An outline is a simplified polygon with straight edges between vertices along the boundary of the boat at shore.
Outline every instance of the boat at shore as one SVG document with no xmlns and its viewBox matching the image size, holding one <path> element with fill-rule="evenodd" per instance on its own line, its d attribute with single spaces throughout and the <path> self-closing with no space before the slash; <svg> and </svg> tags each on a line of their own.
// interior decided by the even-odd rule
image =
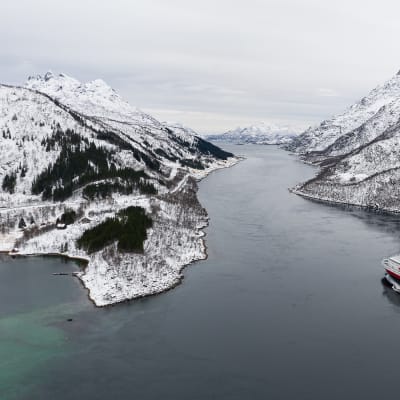
<svg viewBox="0 0 400 400">
<path fill-rule="evenodd" d="M 383 260 L 382 264 L 386 272 L 385 277 L 385 278 L 392 286 L 393 290 L 400 293 L 400 255 L 395 255 Z"/>
</svg>

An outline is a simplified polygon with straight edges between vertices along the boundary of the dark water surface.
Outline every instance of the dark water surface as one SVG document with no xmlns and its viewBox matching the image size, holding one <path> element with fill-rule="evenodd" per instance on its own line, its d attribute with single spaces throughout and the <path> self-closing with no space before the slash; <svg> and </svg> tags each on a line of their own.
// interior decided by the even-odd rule
<svg viewBox="0 0 400 400">
<path fill-rule="evenodd" d="M 381 257 L 400 251 L 400 218 L 366 213 L 360 210 L 343 210 L 308 201 L 289 193 L 287 188 L 313 175 L 314 170 L 275 147 L 248 146 L 226 147 L 235 152 L 244 154 L 249 158 L 233 168 L 216 172 L 201 183 L 199 197 L 212 219 L 207 231 L 208 260 L 188 267 L 183 285 L 165 294 L 105 309 L 96 309 L 88 302 L 84 289 L 72 278 L 51 276 L 51 272 L 75 268 L 73 263 L 64 264 L 58 259 L 1 260 L 0 265 L 0 399 L 7 399 L 231 399 L 375 399 L 397 395 L 398 361 L 398 338 L 400 334 L 400 297 L 382 284 Z"/>
</svg>

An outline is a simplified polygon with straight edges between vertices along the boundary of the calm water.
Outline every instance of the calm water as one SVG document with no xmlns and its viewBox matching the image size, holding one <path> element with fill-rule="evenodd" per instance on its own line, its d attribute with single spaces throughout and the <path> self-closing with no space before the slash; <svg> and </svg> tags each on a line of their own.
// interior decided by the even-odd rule
<svg viewBox="0 0 400 400">
<path fill-rule="evenodd" d="M 400 334 L 400 297 L 382 284 L 381 257 L 400 251 L 400 218 L 366 213 L 359 210 L 344 210 L 307 201 L 288 192 L 287 188 L 313 175 L 313 170 L 277 148 L 253 146 L 226 147 L 238 153 L 244 154 L 249 158 L 233 168 L 216 172 L 200 184 L 200 199 L 209 212 L 212 221 L 207 231 L 208 260 L 191 266 L 186 270 L 184 284 L 163 295 L 105 309 L 96 309 L 88 302 L 84 289 L 72 278 L 51 276 L 51 272 L 75 268 L 74 264 L 53 259 L 3 260 L 0 264 L 0 399 L 7 399 L 231 399 L 372 399 L 397 395 L 398 363 L 398 338 Z"/>
</svg>

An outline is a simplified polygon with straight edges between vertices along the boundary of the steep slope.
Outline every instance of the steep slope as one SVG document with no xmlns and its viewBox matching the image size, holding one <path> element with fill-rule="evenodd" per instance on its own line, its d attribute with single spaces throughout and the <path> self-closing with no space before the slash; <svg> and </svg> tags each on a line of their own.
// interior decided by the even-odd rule
<svg viewBox="0 0 400 400">
<path fill-rule="evenodd" d="M 289 143 L 285 148 L 298 153 L 307 161 L 315 163 L 319 163 L 346 154 L 376 138 L 397 121 L 399 117 L 400 103 L 400 72 L 384 84 L 374 89 L 365 97 L 355 104 L 350 107 L 343 113 L 322 122 L 319 126 L 309 129 Z"/>
<path fill-rule="evenodd" d="M 335 164 L 322 170 L 316 177 L 305 183 L 297 186 L 294 190 L 298 194 L 324 201 L 357 205 L 395 212 L 400 212 L 400 206 L 400 124 L 396 124 L 372 142 L 355 150 Z"/>
<path fill-rule="evenodd" d="M 324 166 L 315 178 L 297 186 L 293 191 L 298 194 L 318 200 L 337 203 L 350 204 L 394 212 L 400 212 L 400 109 L 400 92 L 399 98 L 380 108 L 378 112 L 360 127 L 338 139 L 323 152 L 306 154 L 306 159 L 315 161 L 319 156 Z M 391 88 L 399 78 L 397 76 L 390 86 Z M 333 157 L 327 159 L 327 154 Z"/>
<path fill-rule="evenodd" d="M 211 146 L 205 150 L 201 144 L 203 140 L 196 136 L 193 131 L 183 129 L 177 130 L 163 124 L 152 117 L 131 106 L 125 101 L 110 87 L 102 79 L 83 84 L 75 79 L 63 74 L 56 76 L 48 72 L 44 77 L 30 77 L 26 83 L 26 87 L 46 94 L 78 117 L 83 119 L 90 127 L 103 132 L 105 139 L 109 141 L 122 140 L 140 153 L 143 158 L 158 159 L 162 165 L 167 165 L 169 160 L 173 162 L 185 160 L 189 163 L 200 161 L 205 169 L 213 160 L 215 148 Z M 227 159 L 231 154 L 218 152 L 218 158 Z M 185 135 L 181 134 L 185 130 Z"/>
<path fill-rule="evenodd" d="M 57 160 L 59 149 L 53 148 L 48 148 L 42 143 L 45 139 L 50 138 L 57 132 L 67 132 L 73 131 L 89 140 L 95 141 L 95 133 L 78 122 L 67 112 L 45 96 L 23 88 L 11 87 L 0 85 L 0 130 L 1 134 L 0 149 L 1 158 L 0 169 L 0 181 L 4 182 L 4 177 L 16 175 L 15 184 L 12 190 L 4 190 L 4 184 L 0 194 L 0 206 L 5 207 L 11 203 L 15 205 L 29 201 L 34 201 L 37 196 L 31 195 L 31 188 L 33 180 L 38 173 Z M 105 142 L 105 146 L 112 146 Z"/>
<path fill-rule="evenodd" d="M 206 136 L 207 139 L 215 142 L 226 142 L 236 144 L 254 144 L 277 145 L 289 143 L 296 137 L 297 133 L 294 129 L 287 127 L 280 127 L 272 124 L 260 123 L 260 124 L 242 128 L 242 126 L 219 135 L 210 135 Z"/>
<path fill-rule="evenodd" d="M 111 88 L 99 80 L 83 84 L 63 74 L 56 76 L 49 73 L 42 77 L 30 78 L 25 87 L 0 86 L 0 250 L 8 251 L 17 246 L 19 254 L 47 254 L 60 253 L 87 260 L 88 265 L 79 276 L 89 290 L 90 296 L 97 305 L 105 305 L 163 291 L 180 282 L 182 268 L 192 261 L 205 257 L 201 228 L 207 224 L 207 215 L 198 202 L 196 196 L 197 186 L 195 180 L 203 177 L 213 170 L 233 165 L 237 160 L 230 154 L 196 136 L 193 131 L 180 126 L 164 124 L 128 104 Z"/>
<path fill-rule="evenodd" d="M 344 155 L 348 154 L 359 147 L 363 146 L 374 140 L 399 121 L 400 115 L 400 98 L 384 106 L 372 117 L 360 126 L 352 131 L 341 136 L 325 149 L 321 151 L 310 151 L 303 156 L 304 159 L 315 164 L 327 165 Z"/>
</svg>

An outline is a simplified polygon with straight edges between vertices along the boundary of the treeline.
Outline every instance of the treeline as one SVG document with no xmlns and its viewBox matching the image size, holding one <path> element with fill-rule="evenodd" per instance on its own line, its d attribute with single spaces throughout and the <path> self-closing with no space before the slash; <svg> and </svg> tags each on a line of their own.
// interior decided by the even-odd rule
<svg viewBox="0 0 400 400">
<path fill-rule="evenodd" d="M 17 178 L 17 174 L 14 172 L 11 173 L 6 175 L 5 176 L 2 183 L 2 188 L 3 190 L 13 194 L 15 189 Z"/>
<path fill-rule="evenodd" d="M 146 194 L 157 194 L 157 190 L 153 184 L 146 182 L 138 181 L 133 184 L 128 183 L 124 184 L 119 182 L 102 182 L 100 183 L 87 185 L 83 190 L 83 196 L 88 199 L 92 200 L 95 198 L 101 198 L 103 199 L 109 197 L 114 193 L 118 193 L 126 195 L 129 195 L 133 193 L 134 189 L 138 189 L 141 193 Z"/>
<path fill-rule="evenodd" d="M 230 157 L 234 156 L 232 153 L 225 151 L 211 143 L 203 139 L 198 137 L 196 146 L 197 148 L 202 154 L 209 155 L 213 156 L 219 159 L 225 160 Z"/>
<path fill-rule="evenodd" d="M 78 217 L 77 213 L 74 210 L 70 209 L 66 209 L 59 219 L 58 217 L 56 222 L 57 224 L 60 223 L 67 225 L 69 225 L 73 224 Z"/>
<path fill-rule="evenodd" d="M 71 131 L 67 137 L 55 136 L 60 140 L 61 146 L 61 152 L 54 164 L 49 165 L 33 182 L 31 190 L 33 194 L 42 194 L 43 200 L 63 201 L 72 195 L 73 191 L 78 188 L 93 181 L 111 178 L 120 178 L 130 184 L 139 182 L 140 178 L 145 178 L 148 176 L 142 171 L 136 171 L 131 168 L 126 168 L 118 169 L 114 163 L 109 162 L 112 154 L 109 150 L 97 146 Z M 43 143 L 51 149 L 55 144 L 51 138 Z"/>
<path fill-rule="evenodd" d="M 83 137 L 72 130 L 68 128 L 65 132 L 61 129 L 59 123 L 53 128 L 53 132 L 52 136 L 42 139 L 41 144 L 46 149 L 46 153 L 57 148 L 56 147 L 77 146 L 84 145 L 88 146 L 89 144 L 88 139 Z"/>
<path fill-rule="evenodd" d="M 12 172 L 4 176 L 2 184 L 2 189 L 12 194 L 15 192 L 15 188 L 17 183 L 18 174 L 20 178 L 24 178 L 25 177 L 28 170 L 27 166 L 24 164 L 23 166 L 21 162 L 18 167 Z"/>
<path fill-rule="evenodd" d="M 190 167 L 191 168 L 195 169 L 204 170 L 205 168 L 201 161 L 197 159 L 182 159 L 181 162 L 182 166 Z"/>
<path fill-rule="evenodd" d="M 132 206 L 118 212 L 114 218 L 108 218 L 102 223 L 84 232 L 82 236 L 77 241 L 78 247 L 85 249 L 88 253 L 92 253 L 98 251 L 111 244 L 117 241 L 118 250 L 122 252 L 143 252 L 143 244 L 147 237 L 147 229 L 152 226 L 152 219 L 146 215 L 144 208 Z"/>
<path fill-rule="evenodd" d="M 197 136 L 193 144 L 190 143 L 179 137 L 169 128 L 166 129 L 169 134 L 169 138 L 187 149 L 191 154 L 195 154 L 198 151 L 204 155 L 213 156 L 219 159 L 225 160 L 230 157 L 234 157 L 232 153 L 225 151 L 211 143 Z"/>
</svg>

